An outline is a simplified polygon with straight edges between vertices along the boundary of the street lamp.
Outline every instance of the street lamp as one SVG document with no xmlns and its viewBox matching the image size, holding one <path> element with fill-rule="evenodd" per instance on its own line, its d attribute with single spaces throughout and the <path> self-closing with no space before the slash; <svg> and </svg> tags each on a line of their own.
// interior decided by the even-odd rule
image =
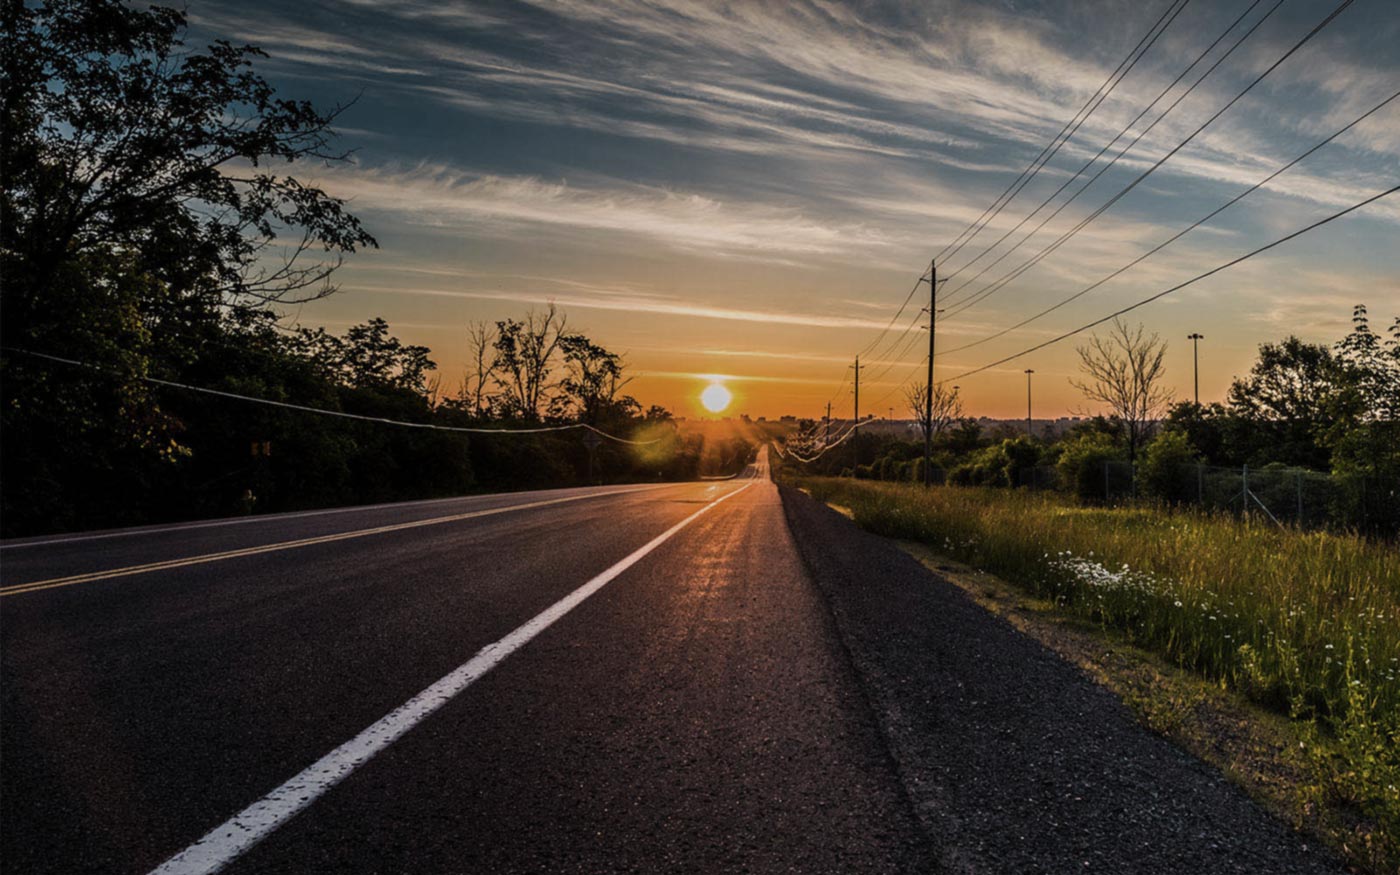
<svg viewBox="0 0 1400 875">
<path fill-rule="evenodd" d="M 1031 376 L 1035 371 L 1032 369 L 1027 369 L 1023 372 L 1027 375 L 1027 436 L 1033 438 L 1032 422 L 1031 391 Z"/>
<path fill-rule="evenodd" d="M 1187 337 L 1193 341 L 1193 362 L 1194 384 L 1195 403 L 1198 408 L 1200 406 L 1199 395 L 1199 370 L 1198 347 L 1199 340 L 1204 339 L 1204 335 L 1194 332 Z"/>
</svg>

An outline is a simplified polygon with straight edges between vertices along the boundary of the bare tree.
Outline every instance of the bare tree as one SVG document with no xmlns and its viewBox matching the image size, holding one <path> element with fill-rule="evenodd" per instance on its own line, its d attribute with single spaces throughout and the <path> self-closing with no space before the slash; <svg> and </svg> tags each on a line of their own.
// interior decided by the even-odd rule
<svg viewBox="0 0 1400 875">
<path fill-rule="evenodd" d="M 1106 335 L 1094 335 L 1088 344 L 1077 348 L 1086 379 L 1069 381 L 1089 399 L 1107 405 L 1113 414 L 1123 422 L 1128 439 L 1130 460 L 1135 461 L 1137 453 L 1172 399 L 1171 391 L 1161 384 L 1164 373 L 1164 360 L 1167 344 L 1155 333 L 1146 336 L 1144 326 L 1131 327 L 1116 318 L 1111 329 Z"/>
<path fill-rule="evenodd" d="M 561 341 L 566 335 L 566 319 L 552 303 L 545 312 L 530 311 L 523 320 L 508 319 L 496 323 L 496 336 L 493 342 L 495 353 L 493 360 L 494 378 L 503 391 L 503 400 L 507 414 L 534 421 L 539 420 L 549 401 L 550 376 L 557 363 Z"/>
<path fill-rule="evenodd" d="M 935 383 L 932 395 L 931 415 L 925 420 L 925 412 L 928 407 L 929 396 L 926 382 L 905 387 L 903 395 L 907 408 L 918 423 L 921 436 L 925 438 L 937 436 L 954 422 L 961 418 L 963 413 L 962 405 L 957 389 L 941 383 Z"/>
<path fill-rule="evenodd" d="M 496 329 L 484 321 L 470 323 L 467 329 L 468 361 L 458 398 L 461 405 L 469 408 L 475 418 L 483 418 L 489 410 L 489 398 L 487 388 L 494 379 L 496 373 L 494 346 L 497 335 Z"/>
</svg>

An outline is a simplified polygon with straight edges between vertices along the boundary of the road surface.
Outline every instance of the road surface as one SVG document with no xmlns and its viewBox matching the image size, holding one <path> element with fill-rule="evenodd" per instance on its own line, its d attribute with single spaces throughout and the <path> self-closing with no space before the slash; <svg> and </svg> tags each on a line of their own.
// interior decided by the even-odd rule
<svg viewBox="0 0 1400 875">
<path fill-rule="evenodd" d="M 760 461 L 735 480 L 494 495 L 35 540 L 0 544 L 0 802 L 6 872 L 955 872 L 1090 871 L 1180 871 L 1185 861 L 1220 861 L 1214 871 L 1336 871 L 1208 770 L 1141 731 L 1082 677 L 968 604 L 920 567 L 796 493 L 780 494 Z M 1068 689 L 1069 711 L 1010 686 L 1015 701 L 970 715 L 964 683 L 995 701 L 996 670 L 1045 681 L 1040 697 Z M 1045 761 L 1043 746 L 997 736 L 1027 728 L 1065 746 L 1094 724 L 1090 754 L 1060 755 L 1085 775 Z M 958 634 L 1012 655 L 964 664 L 943 645 Z M 1104 801 L 1083 800 L 1107 779 L 1115 789 Z"/>
</svg>

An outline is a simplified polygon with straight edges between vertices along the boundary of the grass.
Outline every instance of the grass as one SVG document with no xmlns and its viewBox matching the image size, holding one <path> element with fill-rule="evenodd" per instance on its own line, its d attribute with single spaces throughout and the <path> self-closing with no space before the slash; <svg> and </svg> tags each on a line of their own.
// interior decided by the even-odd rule
<svg viewBox="0 0 1400 875">
<path fill-rule="evenodd" d="M 1351 536 L 1293 531 L 1229 517 L 1149 509 L 1086 508 L 1047 493 L 949 487 L 926 490 L 912 485 L 813 477 L 800 481 L 816 498 L 846 507 L 860 526 L 883 535 L 920 542 L 945 555 L 1010 580 L 1067 613 L 1078 616 L 1262 706 L 1289 716 L 1306 732 L 1304 750 L 1311 761 L 1313 780 L 1297 788 L 1301 805 L 1321 810 L 1324 831 L 1340 844 L 1353 861 L 1375 872 L 1400 873 L 1400 572 L 1400 554 L 1395 547 Z"/>
</svg>

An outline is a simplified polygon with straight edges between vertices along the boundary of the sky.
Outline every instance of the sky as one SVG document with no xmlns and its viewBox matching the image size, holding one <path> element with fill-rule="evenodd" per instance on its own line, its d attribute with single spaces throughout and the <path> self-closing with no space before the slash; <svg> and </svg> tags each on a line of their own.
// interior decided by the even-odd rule
<svg viewBox="0 0 1400 875">
<path fill-rule="evenodd" d="M 985 211 L 1092 97 L 1171 5 L 1171 0 L 797 0 L 727 3 L 686 0 L 521 0 L 517 2 L 188 0 L 192 44 L 215 36 L 258 45 L 270 55 L 259 66 L 283 96 L 349 106 L 336 125 L 352 163 L 297 168 L 297 175 L 348 201 L 381 246 L 348 258 L 335 296 L 287 311 L 288 322 L 337 330 L 382 315 L 401 339 L 431 346 L 448 392 L 461 381 L 469 322 L 507 319 L 554 302 L 574 327 L 627 359 L 638 400 L 701 416 L 699 393 L 719 375 L 736 398 L 729 412 L 756 416 L 851 414 L 852 358 L 863 349 L 862 412 L 907 417 L 900 388 L 925 372 L 927 284 L 878 344 L 923 269 Z M 1106 277 L 1400 91 L 1400 20 L 1394 0 L 1357 0 L 1127 194 L 1038 262 L 1021 267 L 1169 153 L 1330 14 L 1338 0 L 1190 0 L 1068 141 L 977 236 L 940 262 L 937 380 L 955 383 L 970 415 L 1025 416 L 1027 367 L 1033 369 L 1036 418 L 1094 412 L 1071 383 L 1084 334 L 972 375 L 961 376 L 1143 299 L 1400 183 L 1400 98 L 1203 225 L 1100 287 L 1019 329 L 983 340 Z M 1348 331 L 1353 304 L 1365 303 L 1382 326 L 1400 313 L 1400 193 L 1126 315 L 1167 340 L 1167 381 L 1181 399 L 1192 393 L 1191 332 L 1201 332 L 1201 400 L 1218 400 L 1253 361 L 1258 344 L 1291 335 L 1331 343 Z M 1078 178 L 1073 177 L 1204 52 L 1206 56 Z M 1030 233 L 1103 168 L 1108 168 L 1034 234 Z"/>
</svg>

